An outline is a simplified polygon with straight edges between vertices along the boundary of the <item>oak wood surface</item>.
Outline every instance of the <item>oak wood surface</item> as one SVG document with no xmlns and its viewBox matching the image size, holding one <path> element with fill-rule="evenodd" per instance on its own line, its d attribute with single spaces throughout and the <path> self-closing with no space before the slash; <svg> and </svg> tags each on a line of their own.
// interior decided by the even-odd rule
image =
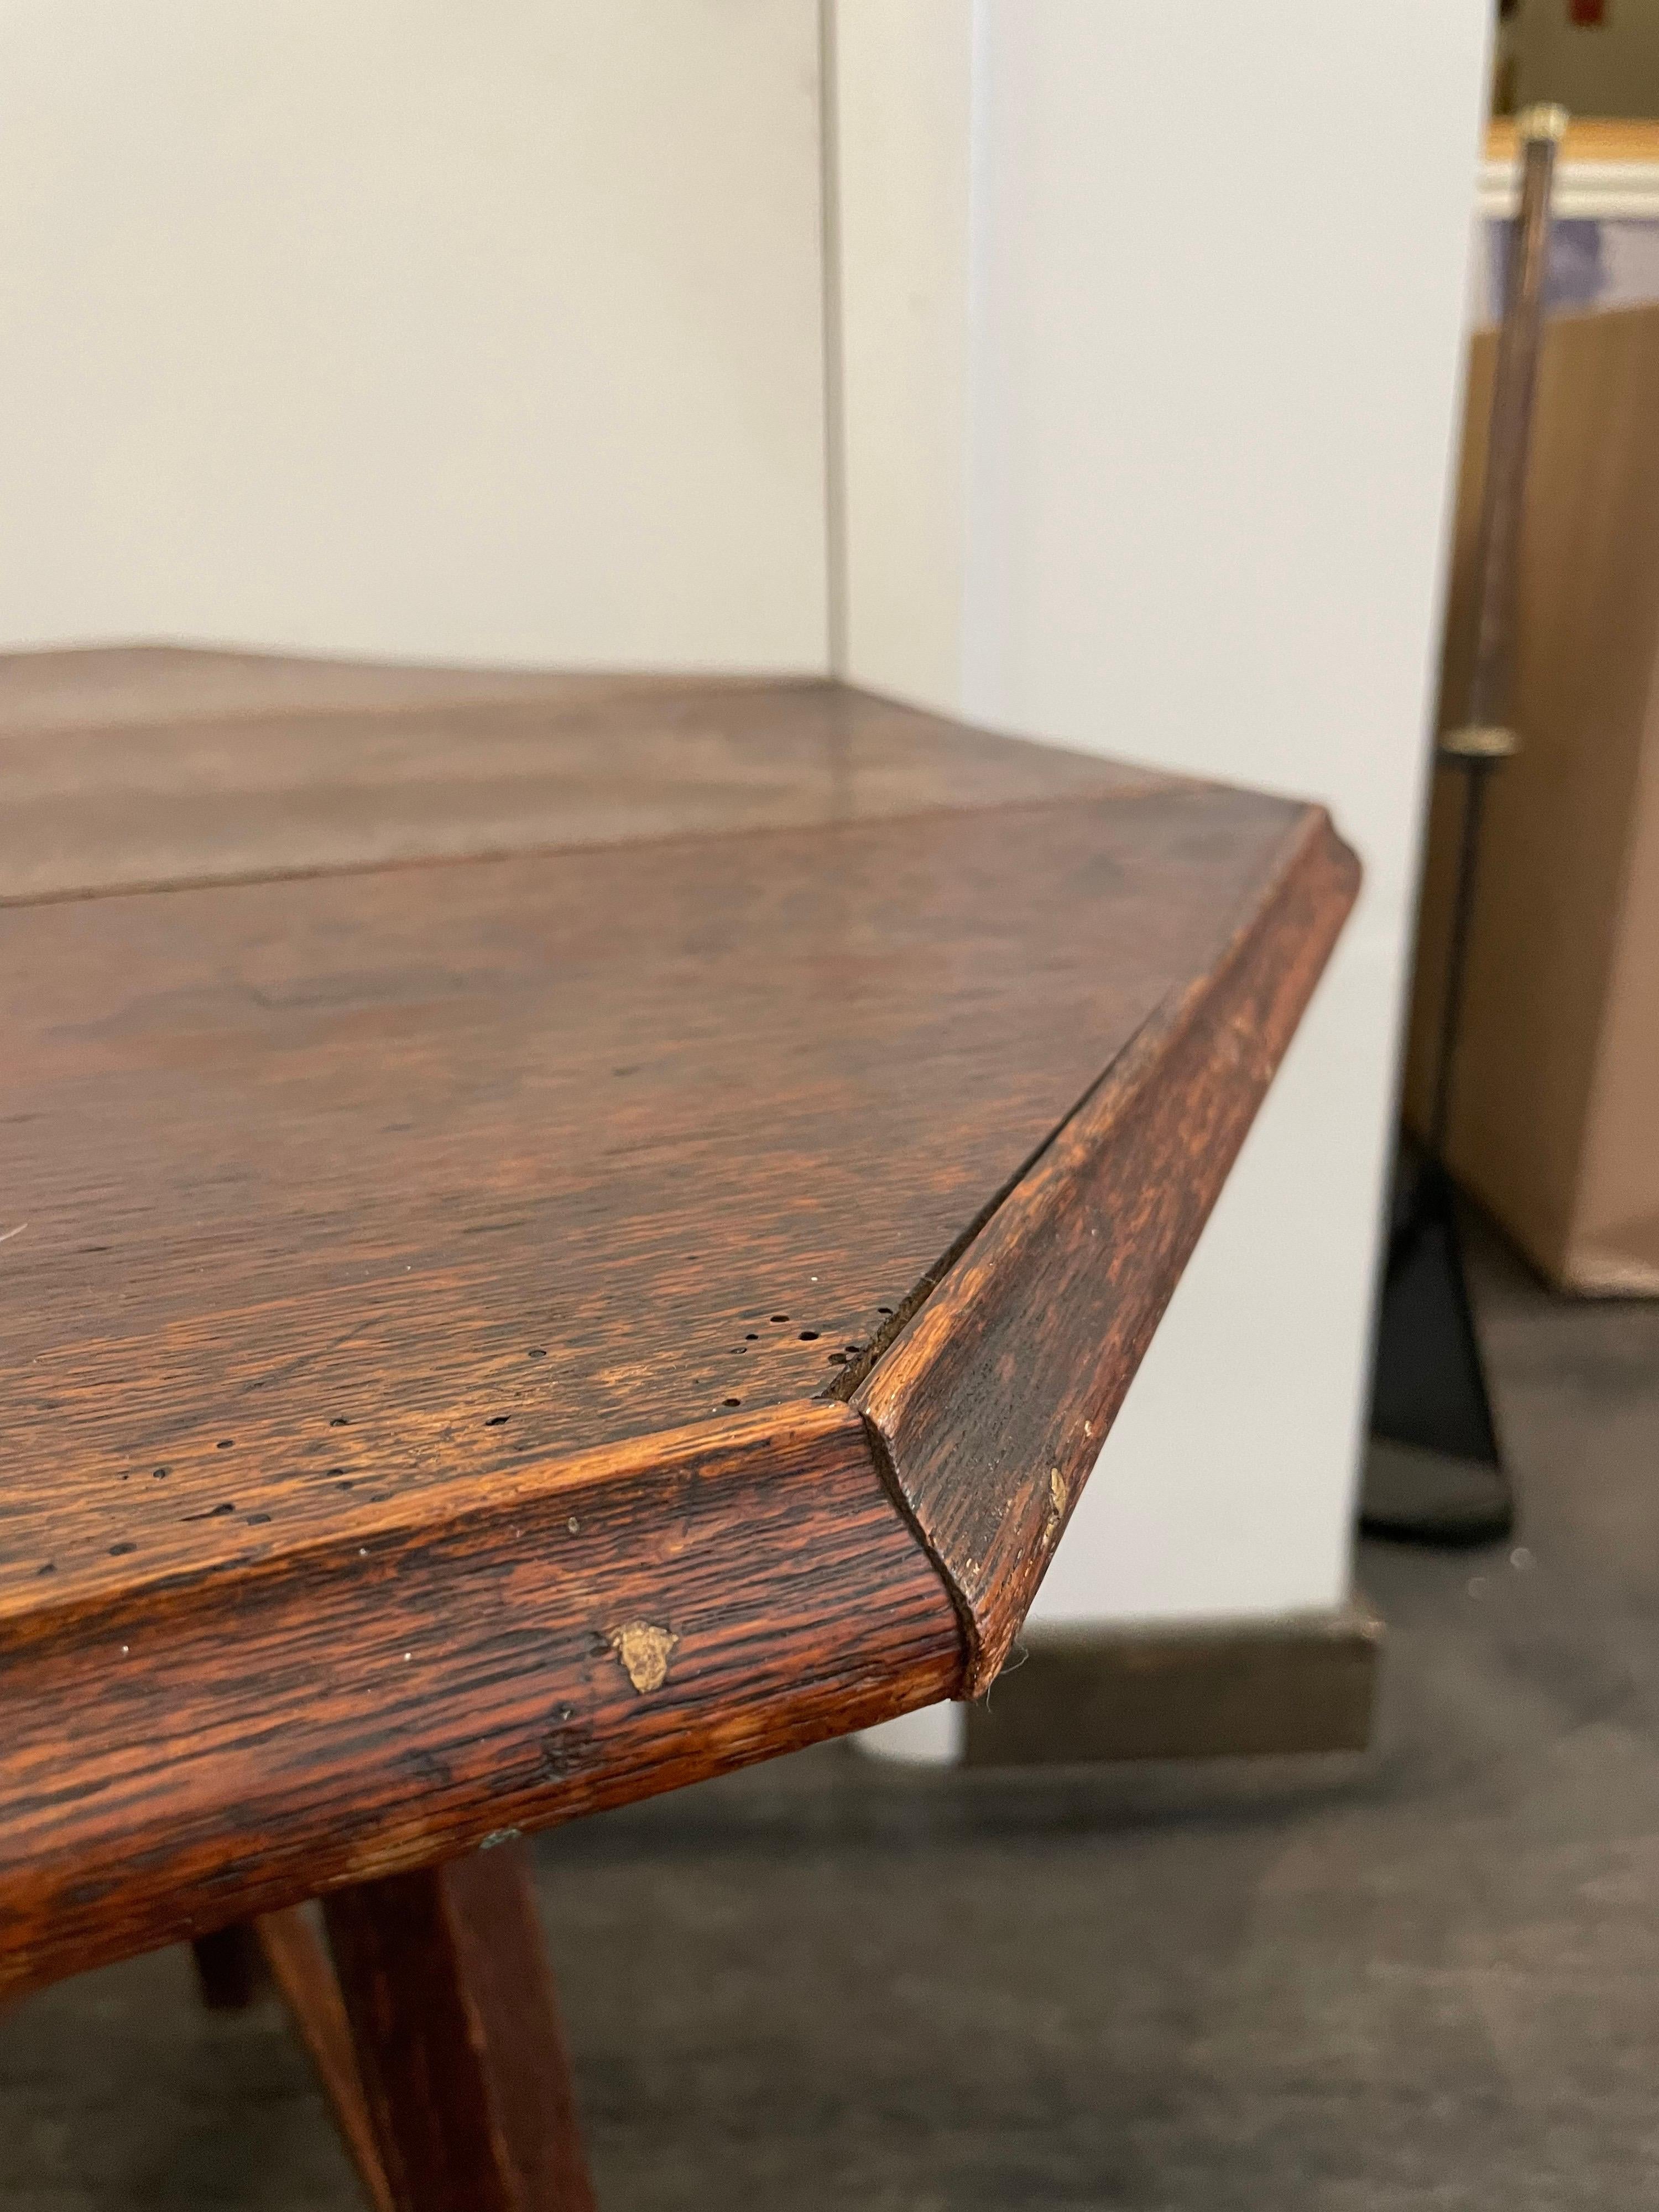
<svg viewBox="0 0 1659 2212">
<path fill-rule="evenodd" d="M 1357 885 L 1357 866 L 1320 816 L 1299 819 L 1275 857 L 1266 890 L 1202 975 L 1159 1005 L 854 1395 L 880 1433 L 893 1474 L 928 1547 L 962 1598 L 971 1644 L 965 1689 L 980 1695 L 1000 1669 L 1121 1402 L 1319 975 Z"/>
<path fill-rule="evenodd" d="M 0 915 L 0 1019 L 19 1053 L 5 1088 L 7 1243 L 0 1247 L 0 1421 L 15 1469 L 0 1506 L 0 1632 L 8 1623 L 401 1521 L 415 1498 L 657 1431 L 817 1395 L 860 1356 L 1170 994 L 1208 975 L 1237 922 L 1269 890 L 1296 809 L 1206 788 L 1103 804 L 938 815 L 862 828 L 660 847 L 15 908 Z"/>
<path fill-rule="evenodd" d="M 394 2212 L 593 2212 L 562 2033 L 521 1847 L 511 1845 L 431 1870 L 394 1877 L 340 1893 L 325 1907 L 330 1938 Z"/>
<path fill-rule="evenodd" d="M 0 655 L 0 899 L 272 875 L 670 836 L 826 823 L 1027 799 L 1176 787 L 1178 780 L 1087 757 L 996 738 L 825 682 L 398 669 L 139 647 L 88 653 Z"/>
<path fill-rule="evenodd" d="M 758 680 L 740 675 L 667 675 L 648 672 L 590 673 L 532 668 L 377 662 L 366 659 L 146 641 L 71 647 L 36 647 L 0 654 L 0 726 L 9 732 L 85 732 L 96 736 L 141 728 L 181 729 L 191 724 L 254 720 L 279 722 L 297 715 L 402 715 L 412 710 L 548 702 L 584 695 L 613 699 L 696 695 L 708 688 L 737 689 Z"/>
<path fill-rule="evenodd" d="M 0 1224 L 0 1425 L 9 1448 L 0 1541 L 0 1976 L 26 1983 L 782 1749 L 985 1680 L 1013 1630 L 1114 1409 L 1352 892 L 1352 871 L 1317 809 L 1014 746 L 820 685 L 726 685 L 717 744 L 660 812 L 662 745 L 710 707 L 709 684 L 547 678 L 536 772 L 550 799 L 532 854 L 368 868 L 293 822 L 265 836 L 258 776 L 218 774 L 210 830 L 176 841 L 170 864 L 189 878 L 219 848 L 260 881 L 18 902 L 0 912 L 6 1208 Z M 83 729 L 82 781 L 140 729 L 201 731 L 231 760 L 291 725 L 288 695 L 262 720 L 222 668 L 193 697 L 85 729 L 70 671 L 28 726 Z M 485 705 L 353 699 L 331 711 L 343 781 L 396 807 L 400 769 L 364 765 L 379 732 L 436 710 L 469 758 Z M 755 826 L 771 728 L 808 764 L 803 827 Z M 862 729 L 874 802 L 823 798 L 823 761 Z M 605 757 L 608 795 L 595 814 L 592 727 L 635 728 L 652 701 L 652 743 Z M 544 710 L 562 684 L 584 692 L 586 722 Z"/>
<path fill-rule="evenodd" d="M 945 1586 L 911 1540 L 873 1468 L 865 1427 L 848 1407 L 824 1404 L 746 1415 L 467 1484 L 465 1499 L 309 1544 L 293 1553 L 40 1619 L 0 1646 L 6 1740 L 1 1758 L 0 1972 L 20 1986 L 574 1815 L 702 1778 L 948 1694 L 962 1674 L 961 1630 Z"/>
</svg>

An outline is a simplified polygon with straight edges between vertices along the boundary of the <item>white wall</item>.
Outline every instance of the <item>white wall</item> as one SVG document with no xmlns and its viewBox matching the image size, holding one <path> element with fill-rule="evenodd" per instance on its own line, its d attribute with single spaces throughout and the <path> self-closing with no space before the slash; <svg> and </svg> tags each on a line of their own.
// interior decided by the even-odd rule
<svg viewBox="0 0 1659 2212">
<path fill-rule="evenodd" d="M 1038 1619 L 1243 1617 L 1334 1606 L 1346 1593 L 1382 1188 L 1418 836 L 1485 60 L 1488 0 L 1407 0 L 1365 10 L 1322 1 L 981 0 L 951 12 L 927 0 L 840 0 L 838 13 L 849 556 L 846 632 L 851 676 L 1030 734 L 1328 799 L 1368 870 L 1363 902 L 1128 1400 L 1038 1602 Z M 878 463 L 910 443 L 911 356 L 961 344 L 963 366 L 943 404 L 963 440 L 920 492 Z M 873 538 L 917 536 L 916 499 L 960 531 L 954 619 L 941 618 L 930 568 L 907 624 L 894 566 L 866 553 L 854 517 L 862 498 Z M 870 213 L 875 186 L 905 170 L 892 145 L 907 130 L 933 146 L 908 166 L 969 180 L 924 240 Z M 969 87 L 947 117 L 920 97 L 897 118 L 890 88 L 916 72 L 912 55 L 885 56 L 929 27 L 944 81 Z M 921 335 L 891 318 L 894 295 L 915 298 Z M 867 137 L 880 151 L 863 179 L 855 167 Z M 921 275 L 959 258 L 954 281 Z"/>
<path fill-rule="evenodd" d="M 161 634 L 429 657 L 821 667 L 826 654 L 817 8 L 808 0 L 15 0 L 0 13 L 0 641 Z"/>
<path fill-rule="evenodd" d="M 841 576 L 838 649 L 843 663 L 896 693 L 954 700 L 968 553 L 967 476 L 971 456 L 967 407 L 971 356 L 971 116 L 975 94 L 973 9 L 961 0 L 826 1 L 833 100 L 832 265 L 845 289 L 832 299 L 838 374 Z"/>
</svg>

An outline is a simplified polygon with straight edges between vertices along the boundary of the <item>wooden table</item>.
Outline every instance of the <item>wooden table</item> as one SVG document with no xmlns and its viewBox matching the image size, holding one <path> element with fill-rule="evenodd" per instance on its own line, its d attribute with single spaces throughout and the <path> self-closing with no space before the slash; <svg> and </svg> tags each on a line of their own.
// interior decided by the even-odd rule
<svg viewBox="0 0 1659 2212">
<path fill-rule="evenodd" d="M 0 1241 L 0 1984 L 16 1991 L 153 1946 L 194 1937 L 210 1996 L 234 1999 L 253 1929 L 318 2059 L 371 2196 L 410 2212 L 524 2212 L 588 2200 L 518 1837 L 988 1685 L 1003 1662 L 1122 1395 L 1339 929 L 1358 872 L 1320 809 L 992 738 L 827 683 L 404 671 L 161 648 L 0 660 L 0 887 L 4 1036 Z M 331 1958 L 295 1907 L 323 1899 Z"/>
</svg>

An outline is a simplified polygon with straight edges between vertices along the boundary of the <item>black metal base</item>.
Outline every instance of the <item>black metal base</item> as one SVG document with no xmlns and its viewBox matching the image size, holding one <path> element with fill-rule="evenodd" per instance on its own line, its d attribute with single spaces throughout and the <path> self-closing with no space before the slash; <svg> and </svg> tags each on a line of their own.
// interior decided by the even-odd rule
<svg viewBox="0 0 1659 2212">
<path fill-rule="evenodd" d="M 1368 1453 L 1361 1498 L 1361 1527 L 1368 1534 L 1435 1545 L 1468 1546 L 1501 1540 L 1514 1530 L 1515 1510 L 1511 1488 L 1503 1464 L 1467 1286 L 1454 1183 L 1436 1161 L 1409 1153 L 1401 1159 L 1381 1311 Z"/>
</svg>

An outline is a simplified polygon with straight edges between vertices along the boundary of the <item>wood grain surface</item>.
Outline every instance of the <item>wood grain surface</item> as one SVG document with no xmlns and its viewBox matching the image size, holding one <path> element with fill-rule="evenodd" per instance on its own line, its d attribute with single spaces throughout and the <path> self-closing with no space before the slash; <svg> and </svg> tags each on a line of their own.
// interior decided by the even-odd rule
<svg viewBox="0 0 1659 2212">
<path fill-rule="evenodd" d="M 70 671 L 11 709 L 12 726 L 86 737 L 53 893 L 0 909 L 3 1206 L 0 1225 L 0 1424 L 9 1453 L 0 1528 L 0 1977 L 27 1983 L 789 1747 L 987 1679 L 1013 1628 L 1114 1409 L 1352 895 L 1352 871 L 1318 810 L 963 733 L 830 687 L 580 679 L 580 715 L 534 703 L 554 849 L 376 868 L 287 817 L 270 833 L 252 757 L 303 707 L 328 719 L 343 784 L 396 814 L 404 769 L 364 765 L 384 732 L 436 712 L 429 742 L 476 764 L 478 714 L 531 712 L 520 697 L 322 705 L 301 675 L 262 717 L 230 669 L 190 672 L 165 661 L 173 703 L 84 728 Z M 211 806 L 167 851 L 137 822 L 145 866 L 278 878 L 124 892 L 95 764 L 149 729 L 177 747 L 210 731 Z M 753 796 L 794 745 L 803 827 L 757 823 Z M 672 731 L 708 761 L 661 799 Z M 825 799 L 825 757 L 869 755 Z"/>
<path fill-rule="evenodd" d="M 435 1869 L 363 1885 L 329 1900 L 329 1931 L 394 2212 L 593 2212 L 560 2017 L 521 1845 L 512 1844 Z"/>
<path fill-rule="evenodd" d="M 882 1436 L 890 1468 L 929 1550 L 963 1601 L 971 1646 L 966 1692 L 981 1695 L 1001 1667 L 1127 1389 L 1314 986 L 1357 887 L 1358 867 L 1322 816 L 1308 814 L 1287 835 L 1256 896 L 1206 970 L 1159 1005 L 854 1396 Z"/>
<path fill-rule="evenodd" d="M 242 1927 L 269 1973 L 310 2063 L 370 2212 L 398 2212 L 381 2157 L 378 2132 L 368 2103 L 349 2018 L 330 1954 L 302 1908 L 296 1907 L 264 1915 Z"/>
<path fill-rule="evenodd" d="M 472 1484 L 587 1449 L 820 1395 L 872 1346 L 1168 996 L 1208 975 L 1301 817 L 1285 804 L 1203 787 L 1120 801 L 929 815 L 899 823 L 13 908 L 0 914 L 0 1020 L 15 1050 L 0 1097 L 7 1165 L 0 1261 L 0 1420 L 13 1470 L 0 1503 L 0 1626 L 100 1593 L 128 1595 L 386 1525 L 465 1499 Z"/>
<path fill-rule="evenodd" d="M 1080 755 L 993 737 L 828 683 L 412 670 L 135 648 L 103 653 L 0 655 L 0 901 L 184 882 L 226 880 L 657 837 L 874 819 L 925 810 L 1176 787 L 1178 780 Z"/>
<path fill-rule="evenodd" d="M 10 733 L 80 732 L 106 737 L 141 728 L 176 729 L 206 722 L 283 721 L 296 715 L 393 716 L 434 708 L 453 710 L 499 703 L 535 704 L 567 699 L 696 696 L 710 689 L 775 688 L 768 680 L 737 675 L 691 676 L 645 672 L 590 673 L 531 668 L 396 663 L 148 641 L 88 647 L 32 648 L 0 654 L 0 727 Z"/>
<path fill-rule="evenodd" d="M 462 1495 L 254 1560 L 123 1596 L 107 1594 L 9 1621 L 1 1642 L 0 1986 L 22 1986 L 307 1897 L 455 1856 L 491 1839 L 687 1783 L 948 1694 L 962 1675 L 960 1625 L 945 1587 L 909 1536 L 873 1468 L 866 1428 L 848 1407 L 824 1403 L 707 1422 L 687 1432 L 468 1481 Z"/>
</svg>

